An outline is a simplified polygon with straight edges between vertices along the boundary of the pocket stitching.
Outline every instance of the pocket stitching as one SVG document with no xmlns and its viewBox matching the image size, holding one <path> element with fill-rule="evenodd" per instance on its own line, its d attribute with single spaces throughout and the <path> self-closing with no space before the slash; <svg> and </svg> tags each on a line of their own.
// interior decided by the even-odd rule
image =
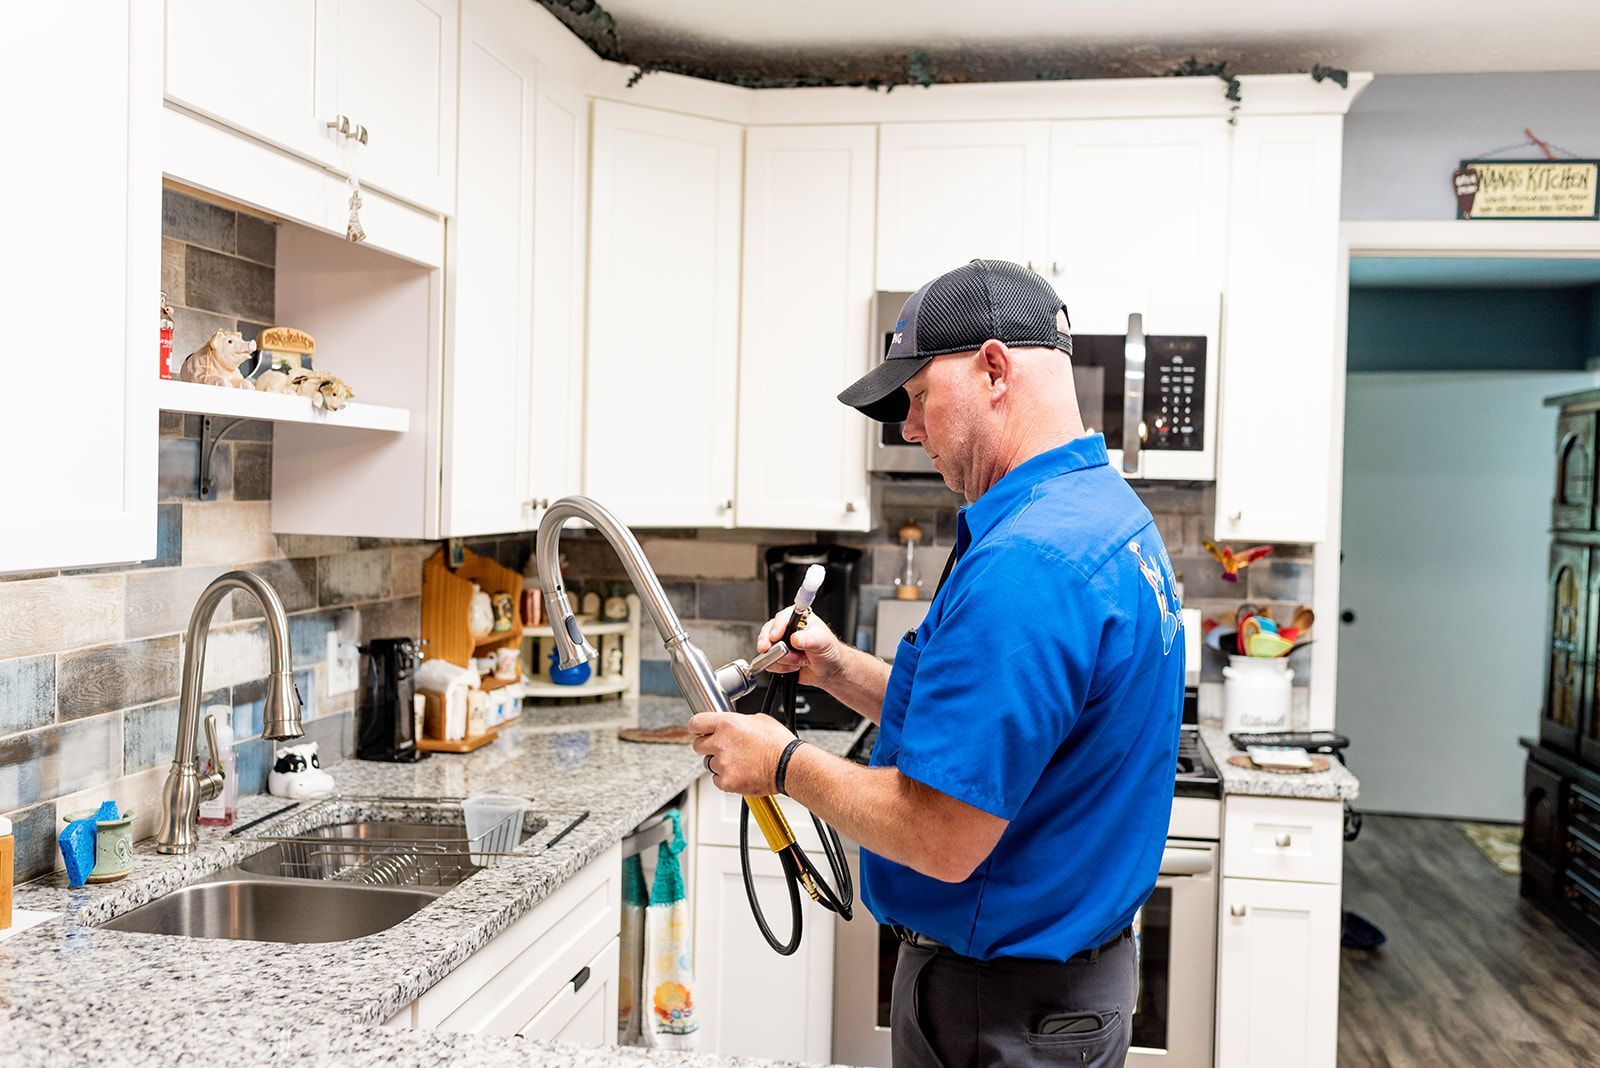
<svg viewBox="0 0 1600 1068">
<path fill-rule="evenodd" d="M 1092 1046 L 1110 1037 L 1120 1030 L 1121 1024 L 1120 1009 L 1110 1009 L 1101 1014 L 1106 1018 L 1100 1028 L 1088 1032 L 1049 1034 L 1042 1034 L 1029 1030 L 1024 1032 L 1025 1040 L 1031 1044 L 1043 1046 L 1074 1046 L 1079 1045 Z"/>
</svg>

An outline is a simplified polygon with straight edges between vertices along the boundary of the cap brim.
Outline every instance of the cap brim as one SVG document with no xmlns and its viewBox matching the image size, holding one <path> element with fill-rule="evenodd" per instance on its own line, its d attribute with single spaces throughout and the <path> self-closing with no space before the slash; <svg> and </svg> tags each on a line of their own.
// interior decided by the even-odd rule
<svg viewBox="0 0 1600 1068">
<path fill-rule="evenodd" d="M 921 358 L 902 358 L 886 360 L 837 395 L 842 403 L 854 407 L 869 418 L 882 422 L 904 422 L 909 410 L 909 398 L 904 389 L 904 384 L 934 358 L 930 356 Z"/>
</svg>

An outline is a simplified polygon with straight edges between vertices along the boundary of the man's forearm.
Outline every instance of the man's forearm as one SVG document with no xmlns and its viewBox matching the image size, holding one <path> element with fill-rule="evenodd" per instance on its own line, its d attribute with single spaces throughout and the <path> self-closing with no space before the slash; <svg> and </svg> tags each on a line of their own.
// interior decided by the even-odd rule
<svg viewBox="0 0 1600 1068">
<path fill-rule="evenodd" d="M 875 723 L 881 721 L 882 705 L 891 666 L 875 656 L 849 646 L 841 646 L 841 666 L 837 673 L 822 683 L 822 688 L 834 697 Z"/>
</svg>

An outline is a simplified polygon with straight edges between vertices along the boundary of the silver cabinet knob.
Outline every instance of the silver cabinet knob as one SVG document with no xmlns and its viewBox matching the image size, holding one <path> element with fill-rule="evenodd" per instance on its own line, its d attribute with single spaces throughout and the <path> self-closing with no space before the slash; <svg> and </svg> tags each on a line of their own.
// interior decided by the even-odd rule
<svg viewBox="0 0 1600 1068">
<path fill-rule="evenodd" d="M 344 137 L 351 136 L 352 128 L 349 118 L 344 115 L 339 115 L 333 120 L 325 123 L 326 127 L 334 130 L 340 135 Z"/>
<path fill-rule="evenodd" d="M 1050 265 L 1052 275 L 1059 275 L 1062 269 L 1059 261 L 1052 260 Z"/>
<path fill-rule="evenodd" d="M 726 499 L 718 505 L 718 510 L 724 512 L 730 511 L 734 508 L 734 503 L 732 499 Z"/>
<path fill-rule="evenodd" d="M 1238 523 L 1242 518 L 1242 511 L 1235 511 L 1228 514 L 1228 521 Z"/>
<path fill-rule="evenodd" d="M 359 143 L 365 145 L 368 143 L 369 137 L 367 129 L 364 125 L 357 124 L 351 132 L 350 136 Z"/>
<path fill-rule="evenodd" d="M 844 505 L 844 512 L 848 514 L 856 512 L 857 508 L 857 504 L 853 501 L 846 501 Z"/>
<path fill-rule="evenodd" d="M 1230 915 L 1236 918 L 1243 918 L 1247 912 L 1247 907 L 1241 903 L 1234 903 L 1230 905 Z"/>
<path fill-rule="evenodd" d="M 1280 833 L 1274 839 L 1275 845 L 1279 848 L 1289 848 L 1292 844 L 1292 836 L 1288 833 Z"/>
<path fill-rule="evenodd" d="M 1035 264 L 1033 260 L 1030 259 L 1026 261 L 1026 269 L 1031 273 L 1036 273 L 1035 268 Z"/>
</svg>

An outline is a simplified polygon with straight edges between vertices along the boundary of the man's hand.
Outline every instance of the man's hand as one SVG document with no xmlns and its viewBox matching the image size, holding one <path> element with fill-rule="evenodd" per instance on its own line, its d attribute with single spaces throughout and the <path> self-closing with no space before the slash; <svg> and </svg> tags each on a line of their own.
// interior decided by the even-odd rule
<svg viewBox="0 0 1600 1068">
<path fill-rule="evenodd" d="M 773 673 L 800 672 L 799 681 L 804 685 L 824 687 L 841 671 L 845 648 L 817 613 L 813 612 L 806 625 L 791 636 L 791 652 L 767 669 Z M 757 640 L 757 653 L 764 653 L 780 639 L 793 611 L 792 606 L 781 611 L 763 626 Z"/>
<path fill-rule="evenodd" d="M 694 715 L 686 726 L 698 736 L 693 743 L 694 751 L 708 757 L 714 785 L 725 792 L 747 796 L 760 796 L 776 794 L 775 777 L 777 762 L 784 748 L 796 736 L 769 715 L 708 712 Z"/>
</svg>

